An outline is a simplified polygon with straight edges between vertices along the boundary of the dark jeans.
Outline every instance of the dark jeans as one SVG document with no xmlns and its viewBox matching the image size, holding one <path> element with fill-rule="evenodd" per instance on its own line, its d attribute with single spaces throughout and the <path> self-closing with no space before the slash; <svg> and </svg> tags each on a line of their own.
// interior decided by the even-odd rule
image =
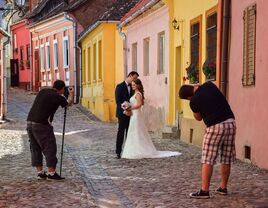
<svg viewBox="0 0 268 208">
<path fill-rule="evenodd" d="M 125 135 L 127 135 L 127 133 L 129 125 L 130 117 L 124 117 L 122 118 L 118 118 L 118 125 L 119 123 L 118 129 L 116 145 L 116 154 L 121 154 L 123 142 L 124 142 Z"/>
<path fill-rule="evenodd" d="M 58 161 L 56 156 L 57 152 L 56 138 L 55 137 L 52 126 L 48 124 L 42 124 L 31 122 L 27 122 L 27 131 L 29 138 L 30 145 L 31 155 L 32 166 L 36 167 L 37 166 L 43 166 L 43 153 L 44 155 L 46 160 L 47 166 L 48 167 L 56 168 L 57 161 Z"/>
</svg>

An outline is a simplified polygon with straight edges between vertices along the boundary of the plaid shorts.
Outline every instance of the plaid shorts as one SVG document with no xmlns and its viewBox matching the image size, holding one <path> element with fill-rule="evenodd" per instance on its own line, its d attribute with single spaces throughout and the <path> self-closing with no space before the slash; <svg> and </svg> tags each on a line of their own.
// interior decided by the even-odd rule
<svg viewBox="0 0 268 208">
<path fill-rule="evenodd" d="M 220 163 L 225 164 L 230 164 L 234 162 L 235 160 L 236 155 L 235 148 L 235 141 L 236 127 L 235 120 L 233 119 L 227 119 L 225 121 L 210 127 L 206 128 L 206 131 L 204 137 L 202 151 L 202 157 L 201 162 L 207 164 L 213 165 L 216 164 L 216 160 L 219 153 L 220 155 Z"/>
</svg>

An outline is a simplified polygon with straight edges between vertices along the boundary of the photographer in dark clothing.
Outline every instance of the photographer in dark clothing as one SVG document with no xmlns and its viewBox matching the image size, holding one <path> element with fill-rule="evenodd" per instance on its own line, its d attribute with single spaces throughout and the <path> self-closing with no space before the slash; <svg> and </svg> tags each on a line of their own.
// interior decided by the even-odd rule
<svg viewBox="0 0 268 208">
<path fill-rule="evenodd" d="M 195 193 L 190 194 L 190 198 L 201 198 L 205 199 L 210 198 L 209 190 L 210 182 L 213 171 L 213 167 L 216 163 L 217 157 L 220 156 L 221 170 L 221 182 L 219 187 L 215 191 L 216 194 L 227 195 L 227 185 L 231 169 L 231 165 L 235 160 L 236 155 L 235 146 L 235 140 L 236 130 L 235 117 L 228 102 L 224 96 L 214 83 L 208 81 L 201 85 L 198 84 L 194 85 L 184 85 L 180 88 L 179 95 L 181 99 L 185 99 L 190 101 L 190 107 L 193 112 L 194 118 L 198 121 L 203 120 L 207 127 L 204 135 L 202 151 L 202 157 L 201 161 L 202 165 L 202 179 L 201 189 Z"/>
<path fill-rule="evenodd" d="M 56 172 L 57 156 L 56 158 L 57 150 L 56 139 L 54 134 L 53 127 L 51 124 L 55 113 L 59 106 L 64 107 L 69 106 L 73 104 L 73 99 L 74 95 L 73 88 L 69 88 L 69 95 L 67 100 L 63 95 L 65 87 L 65 83 L 61 80 L 56 80 L 53 85 L 53 88 L 42 89 L 37 95 L 28 115 L 27 120 L 27 132 L 29 137 L 31 154 L 32 166 L 36 167 L 38 174 L 38 179 L 42 179 L 61 180 L 65 178 L 59 176 Z M 45 157 L 48 169 L 48 175 L 43 169 L 43 154 Z"/>
</svg>

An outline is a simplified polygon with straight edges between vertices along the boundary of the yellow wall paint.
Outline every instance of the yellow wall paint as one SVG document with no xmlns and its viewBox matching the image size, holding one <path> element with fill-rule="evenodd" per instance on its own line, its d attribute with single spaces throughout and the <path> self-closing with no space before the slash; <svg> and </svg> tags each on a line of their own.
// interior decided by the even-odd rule
<svg viewBox="0 0 268 208">
<path fill-rule="evenodd" d="M 116 53 L 115 51 L 116 59 L 115 77 L 115 86 L 119 83 L 123 81 L 125 79 L 124 70 L 124 53 L 123 46 L 124 48 L 123 41 L 123 37 L 118 33 L 120 32 L 116 31 L 115 37 L 116 43 L 115 41 L 116 48 L 115 46 Z"/>
<path fill-rule="evenodd" d="M 82 51 L 86 51 L 82 55 L 83 71 L 84 69 L 83 75 L 82 80 L 85 80 L 82 85 L 83 94 L 82 99 L 82 105 L 87 108 L 95 115 L 99 118 L 104 121 L 111 121 L 115 120 L 115 99 L 114 94 L 116 77 L 118 73 L 116 73 L 116 62 L 120 63 L 120 56 L 120 49 L 116 49 L 116 41 L 119 47 L 121 46 L 120 39 L 116 36 L 117 34 L 116 25 L 112 23 L 107 23 L 100 25 L 88 34 L 85 38 L 80 41 L 82 47 Z M 102 67 L 100 71 L 98 67 Z M 115 60 L 117 56 L 118 61 Z M 122 52 L 121 56 L 123 56 Z"/>
<path fill-rule="evenodd" d="M 180 84 L 183 84 L 182 77 L 186 76 L 186 72 L 185 68 L 188 66 L 190 57 L 190 21 L 202 14 L 202 48 L 201 55 L 202 53 L 201 61 L 203 65 L 206 55 L 206 35 L 205 31 L 206 21 L 206 11 L 217 5 L 218 0 L 165 0 L 165 2 L 169 8 L 170 16 L 170 61 L 170 74 L 169 72 L 170 86 L 169 104 L 168 125 L 174 125 L 176 121 L 176 113 L 182 113 L 183 117 L 188 118 L 193 118 L 192 113 L 189 107 L 189 102 L 187 101 L 177 100 L 177 105 L 175 105 L 178 94 L 178 89 L 175 89 L 178 81 Z M 174 30 L 172 26 L 172 22 L 174 18 L 179 22 L 180 30 Z M 181 62 L 179 62 L 181 66 L 180 67 L 176 64 L 178 63 L 177 56 L 179 50 L 180 58 Z M 202 76 L 201 81 L 204 82 L 205 80 L 204 76 Z M 179 67 L 179 71 L 175 72 L 178 68 Z"/>
</svg>

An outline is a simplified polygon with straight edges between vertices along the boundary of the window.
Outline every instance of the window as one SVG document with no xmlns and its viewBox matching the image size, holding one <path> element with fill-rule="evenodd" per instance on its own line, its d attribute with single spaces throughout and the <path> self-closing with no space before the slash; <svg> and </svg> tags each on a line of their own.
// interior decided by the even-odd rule
<svg viewBox="0 0 268 208">
<path fill-rule="evenodd" d="M 97 80 L 96 79 L 96 77 L 97 67 L 96 69 L 97 63 L 97 53 L 96 52 L 97 48 L 96 43 L 94 43 L 93 48 L 93 81 Z"/>
<path fill-rule="evenodd" d="M 82 56 L 82 82 L 85 83 L 86 81 L 86 51 L 84 48 Z"/>
<path fill-rule="evenodd" d="M 22 60 L 23 62 L 24 56 L 24 50 L 23 46 L 21 47 L 20 48 L 20 60 Z"/>
<path fill-rule="evenodd" d="M 27 61 L 30 61 L 30 56 L 31 52 L 30 49 L 30 45 L 25 46 L 27 47 L 26 51 L 27 55 L 26 53 L 27 57 Z"/>
<path fill-rule="evenodd" d="M 207 17 L 206 34 L 206 53 L 207 59 L 208 59 L 212 61 L 216 61 L 217 42 L 217 14 L 216 12 L 208 16 Z"/>
<path fill-rule="evenodd" d="M 91 82 L 91 47 L 88 47 L 87 50 L 87 67 L 88 81 Z"/>
<path fill-rule="evenodd" d="M 102 70 L 103 72 L 102 67 L 102 40 L 99 40 L 98 43 L 98 79 L 101 80 L 102 78 Z"/>
<path fill-rule="evenodd" d="M 246 86 L 255 85 L 255 63 L 256 43 L 256 4 L 254 4 L 244 10 L 244 14 L 243 18 L 244 22 L 243 46 L 243 71 L 242 82 L 243 86 Z"/>
<path fill-rule="evenodd" d="M 13 38 L 14 43 L 12 44 L 14 44 L 14 48 L 17 49 L 18 48 L 17 45 L 17 38 L 15 33 L 13 37 L 14 39 Z"/>
<path fill-rule="evenodd" d="M 137 43 L 133 43 L 132 46 L 132 69 L 133 71 L 137 71 Z"/>
<path fill-rule="evenodd" d="M 53 55 L 54 65 L 54 69 L 58 69 L 59 62 L 58 55 L 58 45 L 57 40 L 54 40 L 53 43 Z"/>
<path fill-rule="evenodd" d="M 201 24 L 202 16 L 200 16 L 195 19 L 191 21 L 190 30 L 190 65 L 192 70 L 194 70 L 195 71 L 190 73 L 192 73 L 194 77 L 190 79 L 190 83 L 196 83 L 200 82 L 200 68 L 201 62 L 200 64 L 201 58 L 201 35 Z"/>
<path fill-rule="evenodd" d="M 45 55 L 44 52 L 44 45 L 42 45 L 40 46 L 40 50 L 41 64 L 41 70 L 45 71 L 43 70 L 45 70 L 44 61 L 45 57 L 43 56 Z"/>
<path fill-rule="evenodd" d="M 150 54 L 149 49 L 149 43 L 150 39 L 148 38 L 147 38 L 143 40 L 143 55 L 144 53 L 143 57 L 144 61 L 143 67 L 144 65 L 143 75 L 145 76 L 149 75 L 149 52 Z"/>
<path fill-rule="evenodd" d="M 24 69 L 24 48 L 22 45 L 20 48 L 20 61 L 19 65 L 20 63 L 20 68 L 23 69 Z"/>
<path fill-rule="evenodd" d="M 63 66 L 66 67 L 64 68 L 69 67 L 69 47 L 68 36 L 67 36 L 63 38 Z"/>
<path fill-rule="evenodd" d="M 46 44 L 46 69 L 49 70 L 50 68 L 50 46 L 48 41 Z"/>
<path fill-rule="evenodd" d="M 158 34 L 158 68 L 157 73 L 160 74 L 164 73 L 165 69 L 164 71 L 165 60 L 164 62 L 165 56 L 165 34 L 166 33 L 162 32 Z"/>
</svg>

